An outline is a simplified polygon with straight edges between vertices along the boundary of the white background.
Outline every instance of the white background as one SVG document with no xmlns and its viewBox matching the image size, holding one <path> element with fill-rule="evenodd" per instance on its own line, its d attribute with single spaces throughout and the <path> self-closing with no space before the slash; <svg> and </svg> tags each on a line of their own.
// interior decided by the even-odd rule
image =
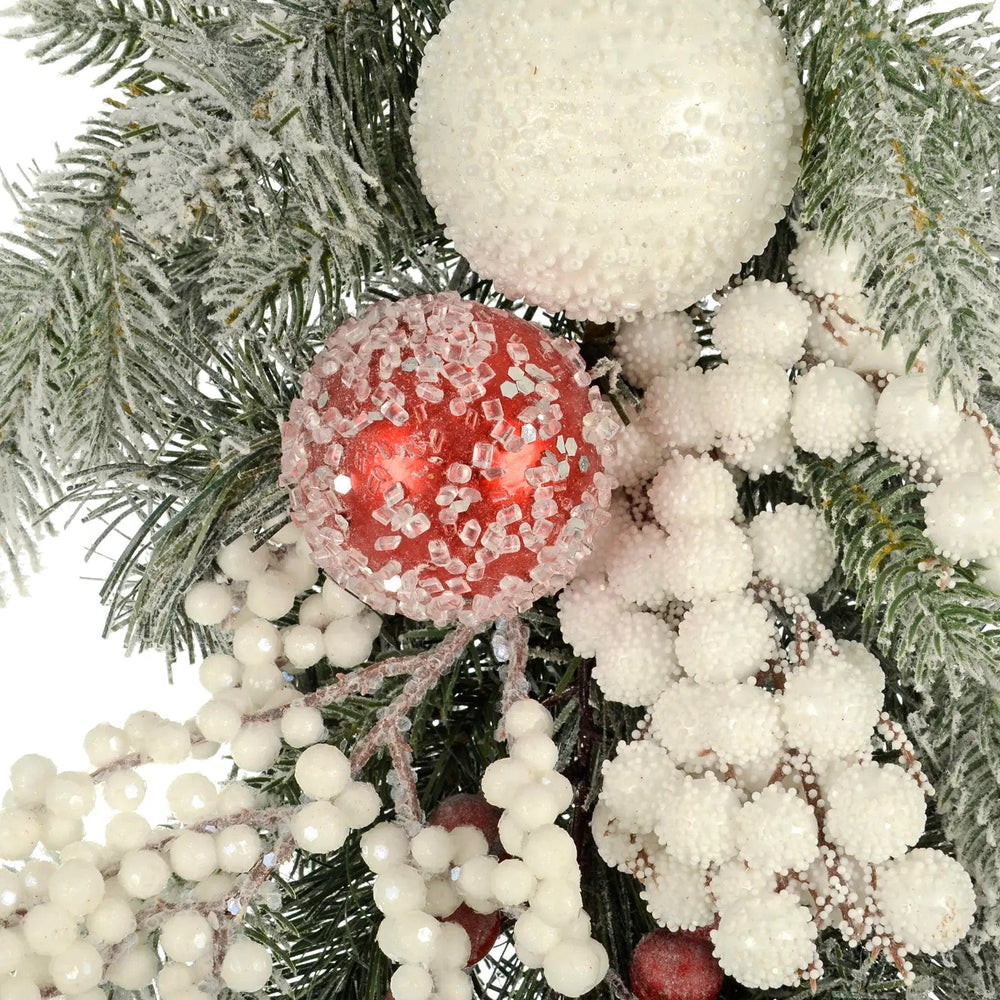
<svg viewBox="0 0 1000 1000">
<path fill-rule="evenodd" d="M 41 752 L 53 757 L 62 769 L 87 767 L 81 748 L 82 735 L 99 720 L 120 724 L 133 709 L 152 708 L 180 721 L 191 716 L 206 698 L 195 680 L 196 668 L 183 662 L 176 667 L 174 687 L 168 687 L 163 657 L 154 653 L 124 658 L 118 639 L 101 640 L 104 612 L 96 595 L 107 564 L 100 556 L 85 565 L 82 554 L 96 535 L 94 526 L 76 525 L 43 548 L 43 571 L 30 580 L 30 597 L 14 597 L 0 612 L 0 707 L 0 792 L 6 783 L 6 772 L 11 761 L 25 752 Z M 110 83 L 93 90 L 94 72 L 62 77 L 57 66 L 43 66 L 27 57 L 28 45 L 0 38 L 0 169 L 9 180 L 23 182 L 18 168 L 36 163 L 43 169 L 53 165 L 56 145 L 70 146 L 82 120 L 98 112 L 102 100 L 114 92 Z M 12 228 L 15 212 L 11 199 L 0 190 L 0 232 Z M 0 32 L 13 23 L 0 18 Z"/>
</svg>

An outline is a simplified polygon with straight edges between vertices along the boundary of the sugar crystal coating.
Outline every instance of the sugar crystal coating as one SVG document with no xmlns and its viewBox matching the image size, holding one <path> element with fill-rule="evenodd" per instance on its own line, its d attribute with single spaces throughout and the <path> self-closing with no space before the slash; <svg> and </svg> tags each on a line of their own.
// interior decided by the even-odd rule
<svg viewBox="0 0 1000 1000">
<path fill-rule="evenodd" d="M 966 474 L 945 480 L 922 499 L 926 523 L 925 533 L 936 549 L 947 558 L 959 561 L 969 561 L 1000 554 L 1000 488 L 996 476 L 987 477 L 977 474 Z"/>
<path fill-rule="evenodd" d="M 956 435 L 961 425 L 961 414 L 948 394 L 947 386 L 935 397 L 932 380 L 927 375 L 913 374 L 889 382 L 879 397 L 876 414 L 876 438 L 880 447 L 891 454 L 914 460 L 921 459 L 947 445 Z"/>
<path fill-rule="evenodd" d="M 661 0 L 636 0 L 610 18 L 604 3 L 457 0 L 426 48 L 418 80 L 411 135 L 417 169 L 428 198 L 459 250 L 509 296 L 599 322 L 682 309 L 723 285 L 739 265 L 766 245 L 791 195 L 798 172 L 802 107 L 799 85 L 778 28 L 755 0 L 674 0 L 666 17 Z"/>
<path fill-rule="evenodd" d="M 618 427 L 590 383 L 576 347 L 512 315 L 446 293 L 381 304 L 335 330 L 302 380 L 302 396 L 294 401 L 282 430 L 282 483 L 290 488 L 293 521 L 302 529 L 315 562 L 377 610 L 431 621 L 473 624 L 516 613 L 567 583 L 607 513 L 611 482 L 601 464 Z"/>
<path fill-rule="evenodd" d="M 852 371 L 828 363 L 819 365 L 807 373 L 796 385 L 791 411 L 791 428 L 798 446 L 823 458 L 844 459 L 874 437 L 876 402 L 874 390 L 861 376 Z"/>
<path fill-rule="evenodd" d="M 763 511 L 754 518 L 749 527 L 748 533 L 753 552 L 754 569 L 763 577 L 774 583 L 808 594 L 818 590 L 830 576 L 836 563 L 836 551 L 832 533 L 819 513 L 810 507 L 800 504 L 778 504 L 773 511 Z"/>
<path fill-rule="evenodd" d="M 841 295 L 856 295 L 862 291 L 863 286 L 857 276 L 862 254 L 862 247 L 856 243 L 845 245 L 835 243 L 826 248 L 820 231 L 804 231 L 799 235 L 798 246 L 789 256 L 790 270 L 795 284 L 804 291 L 820 297 L 830 294 Z"/>
<path fill-rule="evenodd" d="M 651 915 L 658 924 L 671 930 L 692 930 L 712 922 L 715 913 L 706 883 L 704 869 L 684 864 L 668 857 L 657 859 L 654 874 L 646 882 L 640 895 L 646 903 Z"/>
<path fill-rule="evenodd" d="M 622 366 L 623 373 L 630 383 L 641 389 L 647 388 L 654 378 L 678 367 L 687 368 L 698 358 L 700 351 L 694 322 L 684 312 L 675 312 L 653 317 L 640 317 L 630 322 L 622 321 L 616 333 L 613 351 Z"/>
</svg>

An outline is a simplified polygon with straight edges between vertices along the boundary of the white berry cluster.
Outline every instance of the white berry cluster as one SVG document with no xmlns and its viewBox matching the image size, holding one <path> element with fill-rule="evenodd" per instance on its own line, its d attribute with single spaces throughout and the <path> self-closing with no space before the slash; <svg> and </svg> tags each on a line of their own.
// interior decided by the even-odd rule
<svg viewBox="0 0 1000 1000">
<path fill-rule="evenodd" d="M 1000 439 L 984 417 L 957 404 L 947 381 L 938 393 L 919 359 L 907 373 L 907 350 L 896 340 L 883 347 L 881 331 L 866 318 L 866 298 L 853 272 L 858 260 L 857 248 L 829 251 L 821 246 L 816 235 L 807 236 L 791 259 L 795 287 L 814 301 L 808 348 L 823 363 L 812 369 L 797 384 L 791 422 L 798 446 L 824 457 L 841 458 L 864 443 L 874 441 L 880 450 L 907 465 L 914 480 L 929 491 L 924 499 L 927 535 L 941 556 L 964 565 L 975 560 L 986 565 L 980 582 L 995 589 L 1000 582 L 1000 476 L 998 470 Z M 831 440 L 836 433 L 844 437 L 837 448 Z"/>
<path fill-rule="evenodd" d="M 645 392 L 643 411 L 622 433 L 614 473 L 627 487 L 645 480 L 658 468 L 665 450 L 702 451 L 717 448 L 727 463 L 754 476 L 783 469 L 793 460 L 795 448 L 839 461 L 870 444 L 905 464 L 923 490 L 927 535 L 940 555 L 954 563 L 981 563 L 980 583 L 995 590 L 1000 585 L 1000 439 L 983 415 L 966 410 L 954 398 L 947 381 L 938 392 L 919 355 L 912 360 L 899 337 L 884 345 L 882 332 L 869 317 L 867 299 L 855 272 L 860 255 L 857 247 L 826 249 L 817 233 L 804 233 L 790 259 L 792 285 L 751 280 L 729 292 L 713 317 L 711 340 L 725 362 L 705 372 L 696 363 L 701 352 L 692 320 L 680 313 L 620 324 L 615 351 L 627 379 Z"/>
<path fill-rule="evenodd" d="M 591 828 L 604 861 L 634 875 L 643 885 L 642 896 L 657 923 L 674 931 L 711 925 L 715 954 L 725 972 L 749 987 L 772 988 L 822 976 L 823 968 L 815 945 L 821 930 L 835 927 L 850 945 L 885 946 L 907 979 L 912 970 L 905 956 L 917 952 L 933 954 L 952 948 L 970 927 L 976 905 L 971 880 L 959 864 L 937 850 L 910 850 L 924 832 L 924 798 L 929 789 L 906 739 L 876 710 L 879 729 L 887 729 L 884 745 L 901 750 L 910 767 L 872 762 L 871 718 L 861 721 L 858 707 L 844 711 L 849 696 L 832 705 L 820 696 L 810 706 L 813 717 L 826 724 L 815 744 L 839 737 L 838 752 L 801 752 L 785 744 L 776 756 L 735 765 L 712 740 L 733 717 L 703 722 L 704 715 L 679 715 L 691 706 L 680 704 L 675 722 L 687 754 L 667 751 L 662 736 L 676 745 L 679 734 L 654 723 L 644 727 L 604 766 L 603 787 Z M 799 678 L 809 681 L 809 664 L 789 673 L 787 689 Z M 776 719 L 764 715 L 758 723 L 772 738 Z M 844 673 L 856 682 L 871 664 L 858 670 L 849 665 Z M 836 659 L 857 658 L 857 650 L 844 649 Z M 800 690 L 794 712 L 801 713 L 806 703 Z M 846 725 L 828 724 L 842 713 L 849 718 Z M 868 724 L 868 739 L 852 736 Z"/>
<path fill-rule="evenodd" d="M 389 983 L 394 1000 L 428 1000 L 432 995 L 443 1000 L 470 1000 L 473 994 L 472 982 L 466 970 L 472 950 L 469 935 L 460 923 L 446 920 L 464 903 L 480 914 L 493 912 L 500 906 L 494 892 L 515 889 L 518 880 L 490 854 L 485 835 L 474 826 L 460 826 L 450 830 L 438 825 L 423 826 L 411 839 L 399 824 L 383 822 L 364 833 L 361 843 L 362 857 L 375 876 L 373 887 L 374 902 L 384 916 L 377 933 L 377 943 L 386 956 L 399 965 Z"/>
<path fill-rule="evenodd" d="M 199 679 L 212 696 L 197 712 L 196 724 L 205 738 L 228 746 L 235 764 L 248 771 L 264 771 L 277 761 L 283 742 L 298 749 L 322 740 L 324 728 L 320 710 L 304 703 L 293 684 L 294 676 L 324 659 L 339 670 L 353 667 L 367 660 L 382 619 L 367 606 L 327 578 L 317 593 L 318 571 L 309 561 L 299 530 L 290 524 L 273 536 L 271 544 L 258 546 L 250 535 L 241 536 L 220 550 L 216 560 L 224 579 L 198 582 L 187 592 L 185 612 L 201 625 L 221 625 L 232 632 L 232 654 L 211 654 L 200 664 Z M 272 620 L 287 616 L 302 593 L 309 593 L 299 604 L 296 623 L 279 630 Z"/>
<path fill-rule="evenodd" d="M 257 682 L 255 674 L 265 674 L 277 690 L 274 672 L 276 665 L 288 673 L 298 673 L 326 658 L 332 667 L 345 670 L 365 661 L 370 654 L 372 643 L 380 628 L 380 617 L 363 603 L 330 580 L 324 580 L 321 593 L 311 593 L 320 577 L 298 528 L 289 524 L 272 536 L 266 544 L 259 544 L 251 535 L 243 535 L 221 549 L 215 558 L 221 575 L 195 584 L 187 593 L 184 612 L 195 623 L 232 630 L 233 655 L 242 662 L 251 688 L 268 687 L 268 682 Z M 298 622 L 279 631 L 272 623 L 291 613 L 298 595 L 309 593 L 298 607 Z"/>
<path fill-rule="evenodd" d="M 364 834 L 361 854 L 376 876 L 373 889 L 375 903 L 384 916 L 377 935 L 380 948 L 393 961 L 401 964 L 390 980 L 395 1000 L 470 1000 L 472 982 L 465 970 L 470 958 L 470 938 L 461 925 L 448 920 L 462 903 L 480 915 L 504 910 L 516 917 L 512 935 L 519 959 L 527 968 L 541 968 L 550 987 L 565 996 L 579 997 L 601 982 L 609 967 L 605 949 L 590 937 L 590 921 L 583 907 L 576 847 L 571 835 L 554 822 L 570 805 L 574 794 L 568 780 L 555 769 L 557 754 L 552 738 L 553 718 L 541 704 L 527 698 L 513 702 L 503 718 L 511 755 L 493 762 L 483 775 L 482 790 L 487 803 L 503 808 L 498 825 L 499 842 L 510 856 L 502 860 L 491 853 L 484 833 L 474 826 L 422 826 L 410 837 L 399 824 L 381 823 Z"/>
<path fill-rule="evenodd" d="M 807 234 L 793 259 L 796 286 L 748 281 L 727 296 L 713 318 L 712 343 L 726 360 L 706 371 L 693 362 L 701 352 L 688 318 L 621 325 L 618 354 L 625 376 L 646 389 L 641 410 L 622 435 L 615 473 L 622 485 L 612 504 L 612 520 L 558 604 L 563 636 L 578 655 L 595 658 L 593 677 L 607 699 L 648 710 L 639 730 L 604 767 L 602 792 L 592 826 L 602 857 L 641 880 L 643 897 L 658 924 L 674 930 L 713 925 L 714 950 L 724 970 L 749 987 L 768 989 L 820 978 L 818 935 L 835 927 L 851 945 L 883 946 L 906 980 L 912 976 L 906 954 L 949 949 L 969 930 L 975 907 L 971 881 L 960 865 L 936 851 L 912 850 L 923 833 L 928 783 L 904 733 L 882 710 L 884 679 L 879 663 L 861 644 L 836 640 L 818 621 L 807 596 L 823 586 L 837 564 L 833 537 L 818 511 L 799 503 L 778 504 L 744 523 L 736 487 L 743 477 L 783 469 L 800 447 L 837 460 L 878 437 L 879 395 L 888 375 L 905 369 L 905 358 L 881 350 L 880 334 L 864 325 L 864 298 L 853 278 L 851 254 L 828 253 Z M 900 764 L 875 762 L 874 751 L 897 752 Z M 825 339 L 845 349 L 835 358 L 823 355 Z M 921 379 L 900 375 L 890 386 Z M 914 906 L 902 902 L 910 887 Z"/>
<path fill-rule="evenodd" d="M 773 623 L 752 592 L 752 582 L 758 578 L 799 593 L 814 592 L 825 583 L 836 563 L 832 536 L 819 514 L 802 504 L 783 504 L 757 515 L 749 525 L 740 524 L 735 481 L 727 465 L 709 456 L 677 453 L 663 459 L 642 495 L 633 494 L 641 509 L 651 511 L 654 520 L 637 524 L 626 504 L 614 504 L 611 521 L 577 578 L 560 594 L 559 605 L 563 636 L 579 655 L 597 657 L 593 677 L 608 698 L 633 706 L 652 706 L 665 690 L 675 697 L 725 699 L 734 712 L 738 702 L 750 720 L 759 710 L 763 692 L 746 686 L 774 653 Z"/>
<path fill-rule="evenodd" d="M 522 698 L 512 704 L 503 717 L 510 755 L 491 763 L 482 777 L 482 792 L 488 802 L 503 809 L 498 828 L 502 845 L 512 858 L 499 864 L 493 888 L 497 899 L 505 905 L 525 905 L 513 927 L 514 944 L 521 962 L 528 968 L 541 968 L 550 989 L 567 997 L 578 997 L 594 988 L 608 972 L 608 957 L 602 945 L 591 937 L 589 917 L 583 907 L 576 846 L 570 834 L 555 823 L 574 799 L 572 785 L 556 769 L 557 749 L 551 738 L 553 723 L 550 713 L 538 702 Z M 509 864 L 511 875 L 501 874 Z"/>
<path fill-rule="evenodd" d="M 101 722 L 83 740 L 93 772 L 59 772 L 51 760 L 33 753 L 15 761 L 0 817 L 0 857 L 20 863 L 18 869 L 0 868 L 0 992 L 1 1000 L 35 1000 L 54 993 L 103 1000 L 109 987 L 137 991 L 155 985 L 162 1000 L 204 1000 L 222 991 L 256 992 L 269 981 L 273 964 L 268 950 L 242 933 L 242 923 L 250 906 L 277 898 L 271 875 L 298 849 L 325 854 L 342 846 L 350 830 L 369 826 L 383 806 L 372 784 L 352 780 L 350 762 L 339 749 L 324 742 L 323 716 L 291 686 L 290 648 L 298 650 L 295 631 L 311 627 L 320 637 L 318 659 L 326 648 L 318 625 L 348 620 L 364 630 L 366 653 L 376 628 L 339 588 L 328 588 L 303 602 L 309 621 L 278 634 L 262 615 L 283 616 L 287 598 L 317 582 L 295 552 L 296 532 L 284 530 L 273 544 L 252 551 L 250 538 L 243 538 L 219 552 L 219 565 L 230 578 L 250 581 L 245 587 L 198 583 L 185 602 L 195 620 L 232 626 L 239 656 L 212 654 L 201 664 L 201 680 L 214 696 L 193 721 L 178 723 L 149 710 L 133 713 L 121 728 Z M 151 764 L 176 764 L 213 757 L 226 741 L 240 770 L 257 773 L 274 765 L 283 743 L 300 752 L 293 771 L 304 800 L 298 805 L 275 804 L 238 779 L 219 786 L 201 772 L 181 773 L 170 782 L 165 795 L 172 821 L 155 827 L 138 812 L 148 787 L 139 769 Z M 83 819 L 94 809 L 99 791 L 114 814 L 106 826 L 103 844 L 84 840 Z M 256 630 L 257 642 L 246 640 L 247 629 Z M 301 655 L 291 669 L 304 667 Z"/>
</svg>

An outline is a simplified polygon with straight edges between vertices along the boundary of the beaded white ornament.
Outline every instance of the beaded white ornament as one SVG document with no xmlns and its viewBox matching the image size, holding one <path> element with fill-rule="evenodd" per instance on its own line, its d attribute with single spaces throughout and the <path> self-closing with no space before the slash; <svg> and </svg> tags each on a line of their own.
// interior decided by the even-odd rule
<svg viewBox="0 0 1000 1000">
<path fill-rule="evenodd" d="M 755 0 L 674 0 L 666 18 L 659 0 L 638 0 L 609 19 L 605 6 L 592 0 L 540 4 L 522 0 L 496 5 L 484 0 L 457 0 L 426 47 L 418 78 L 410 136 L 423 189 L 450 237 L 476 270 L 513 298 L 596 322 L 658 315 L 686 307 L 723 285 L 740 264 L 765 246 L 791 195 L 799 167 L 802 106 L 799 84 L 778 28 Z M 652 67 L 659 82 L 655 101 L 648 98 Z M 586 157 L 566 158 L 569 147 L 586 150 Z"/>
</svg>

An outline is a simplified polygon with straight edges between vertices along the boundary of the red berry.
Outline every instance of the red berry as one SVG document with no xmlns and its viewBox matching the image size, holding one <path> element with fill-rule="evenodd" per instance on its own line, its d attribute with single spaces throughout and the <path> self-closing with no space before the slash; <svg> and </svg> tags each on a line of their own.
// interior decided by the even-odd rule
<svg viewBox="0 0 1000 1000">
<path fill-rule="evenodd" d="M 633 954 L 630 970 L 631 988 L 638 1000 L 716 1000 L 722 985 L 723 974 L 718 962 L 712 953 L 712 944 L 702 936 L 702 928 L 694 932 L 673 932 L 658 928 L 645 936 L 638 944 Z"/>
<path fill-rule="evenodd" d="M 499 842 L 498 825 L 501 814 L 501 810 L 487 802 L 481 795 L 465 793 L 456 793 L 443 800 L 437 805 L 428 818 L 428 824 L 441 826 L 450 831 L 461 826 L 472 826 L 480 830 L 486 838 L 491 853 L 499 854 Z"/>
<path fill-rule="evenodd" d="M 466 967 L 471 967 L 483 959 L 491 950 L 499 934 L 501 927 L 501 916 L 499 912 L 480 914 L 473 910 L 463 903 L 450 915 L 442 920 L 446 922 L 455 923 L 463 927 L 469 937 L 471 948 L 469 961 Z"/>
<path fill-rule="evenodd" d="M 718 915 L 711 924 L 705 925 L 687 933 L 700 940 L 711 943 L 711 932 L 718 927 Z"/>
<path fill-rule="evenodd" d="M 610 481 L 602 472 L 602 459 L 616 424 L 588 379 L 577 347 L 511 314 L 448 293 L 382 303 L 334 332 L 302 381 L 302 396 L 293 402 L 282 432 L 282 481 L 290 490 L 292 518 L 303 530 L 315 563 L 377 610 L 437 622 L 479 623 L 521 611 L 570 580 L 610 502 Z"/>
</svg>

